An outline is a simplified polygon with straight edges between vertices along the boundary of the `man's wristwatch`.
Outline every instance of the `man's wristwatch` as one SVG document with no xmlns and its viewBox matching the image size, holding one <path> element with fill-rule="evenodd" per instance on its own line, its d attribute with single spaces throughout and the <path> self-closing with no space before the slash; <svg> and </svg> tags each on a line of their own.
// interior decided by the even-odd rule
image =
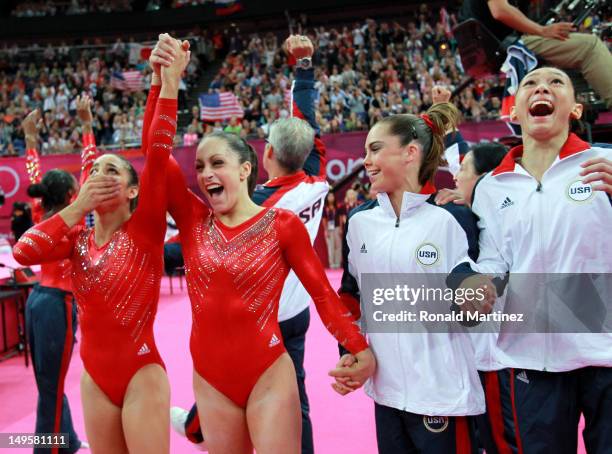
<svg viewBox="0 0 612 454">
<path fill-rule="evenodd" d="M 308 57 L 304 58 L 302 58 L 298 60 L 297 59 L 296 65 L 298 68 L 306 70 L 312 68 L 312 58 Z"/>
</svg>

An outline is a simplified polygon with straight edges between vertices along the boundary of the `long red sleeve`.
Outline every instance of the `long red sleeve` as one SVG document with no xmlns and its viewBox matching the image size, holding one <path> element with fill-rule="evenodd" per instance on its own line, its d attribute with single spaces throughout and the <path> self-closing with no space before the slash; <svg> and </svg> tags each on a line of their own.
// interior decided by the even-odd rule
<svg viewBox="0 0 612 454">
<path fill-rule="evenodd" d="M 167 169 L 165 189 L 167 193 L 167 209 L 176 222 L 179 229 L 185 228 L 192 213 L 192 208 L 193 204 L 204 205 L 193 193 L 191 193 L 188 189 L 186 180 L 178 164 L 171 155 L 167 164 Z M 143 122 L 143 144 L 141 150 L 145 156 L 148 152 L 148 143 L 150 139 L 148 132 L 154 119 L 155 110 L 161 89 L 161 85 L 152 85 L 147 100 Z"/>
<path fill-rule="evenodd" d="M 152 122 L 156 107 L 157 103 L 161 90 L 161 85 L 152 85 L 150 88 L 146 103 L 144 115 L 143 120 L 143 126 L 141 142 L 141 150 L 144 155 L 148 152 L 149 130 Z"/>
<path fill-rule="evenodd" d="M 17 262 L 26 266 L 43 263 L 47 263 L 55 261 L 69 258 L 72 254 L 74 242 L 74 236 L 82 227 L 69 228 L 60 216 L 57 214 L 26 231 L 13 248 L 13 255 Z"/>
<path fill-rule="evenodd" d="M 81 172 L 79 182 L 82 186 L 87 180 L 94 162 L 99 155 L 96 145 L 94 133 L 83 133 L 82 139 L 83 143 L 83 149 L 81 153 Z"/>
<path fill-rule="evenodd" d="M 40 183 L 42 178 L 40 170 L 41 168 L 40 160 L 38 152 L 36 148 L 30 148 L 26 150 L 26 170 L 31 184 Z"/>
<path fill-rule="evenodd" d="M 344 306 L 351 314 L 354 320 L 359 320 L 361 317 L 360 301 L 352 295 L 345 293 L 339 292 L 339 296 L 341 301 Z"/>
<path fill-rule="evenodd" d="M 165 185 L 159 182 L 165 182 L 168 164 L 168 159 L 172 150 L 174 138 L 176 131 L 177 99 L 158 99 L 148 134 L 149 136 L 147 142 L 149 148 L 146 154 L 145 165 L 141 177 L 138 206 L 129 224 L 138 238 L 156 243 L 163 242 L 166 226 L 167 192 Z"/>
<path fill-rule="evenodd" d="M 326 327 L 339 343 L 352 353 L 355 354 L 367 348 L 368 344 L 355 323 L 351 314 L 342 303 L 330 284 L 323 268 L 312 246 L 307 232 L 304 226 L 297 216 L 285 210 L 279 210 L 279 218 L 281 234 L 281 247 L 287 261 L 314 301 L 317 311 Z"/>
<path fill-rule="evenodd" d="M 30 148 L 26 150 L 26 171 L 31 185 L 32 184 L 37 184 L 42 180 L 40 158 L 36 148 Z M 40 199 L 34 199 L 32 205 L 32 218 L 34 225 L 41 221 L 44 214 L 44 210 Z"/>
</svg>

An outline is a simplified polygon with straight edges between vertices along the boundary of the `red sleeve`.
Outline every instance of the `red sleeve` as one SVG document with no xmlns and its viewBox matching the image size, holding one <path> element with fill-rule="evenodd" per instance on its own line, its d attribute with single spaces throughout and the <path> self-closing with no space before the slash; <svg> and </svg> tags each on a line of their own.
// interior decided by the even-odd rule
<svg viewBox="0 0 612 454">
<path fill-rule="evenodd" d="M 134 228 L 138 238 L 146 238 L 155 244 L 163 241 L 166 229 L 167 191 L 165 185 L 159 183 L 166 181 L 166 177 L 169 157 L 172 150 L 176 131 L 177 99 L 167 99 L 161 98 L 157 102 L 149 133 L 148 141 L 149 147 L 146 154 L 145 163 L 140 182 L 138 206 L 130 222 L 130 229 Z"/>
<path fill-rule="evenodd" d="M 34 199 L 32 205 L 32 221 L 34 225 L 35 225 L 41 222 L 44 216 L 44 209 L 42 205 L 42 200 L 40 199 Z"/>
<path fill-rule="evenodd" d="M 179 229 L 184 228 L 189 217 L 192 211 L 192 202 L 199 201 L 197 197 L 188 190 L 186 180 L 178 164 L 174 158 L 170 156 L 167 166 L 166 181 L 165 189 L 167 192 L 167 209 L 176 222 Z M 148 151 L 147 146 L 150 136 L 148 133 L 150 126 L 154 119 L 154 115 L 159 96 L 161 89 L 161 85 L 152 85 L 147 100 L 143 122 L 142 152 L 146 155 Z"/>
<path fill-rule="evenodd" d="M 25 266 L 43 263 L 47 263 L 70 258 L 72 254 L 75 237 L 82 227 L 78 226 L 71 229 L 67 226 L 59 214 L 55 215 L 26 231 L 13 248 L 13 255 L 17 262 Z"/>
<path fill-rule="evenodd" d="M 168 200 L 168 210 L 170 214 L 176 222 L 177 228 L 181 231 L 186 228 L 191 217 L 195 206 L 203 206 L 207 212 L 208 210 L 207 206 L 192 192 L 188 189 L 186 180 L 182 171 L 176 160 L 171 156 L 168 163 L 168 170 L 166 187 Z"/>
<path fill-rule="evenodd" d="M 40 183 L 42 179 L 40 169 L 41 168 L 39 155 L 36 148 L 31 148 L 26 150 L 26 170 L 31 185 L 34 184 Z M 44 214 L 44 210 L 42 206 L 42 201 L 39 199 L 33 199 L 32 206 L 32 218 L 34 225 L 40 222 Z"/>
<path fill-rule="evenodd" d="M 350 314 L 343 305 L 335 291 L 331 287 L 324 270 L 312 246 L 306 229 L 297 216 L 285 210 L 278 210 L 279 220 L 278 227 L 283 253 L 289 264 L 314 301 L 317 310 L 325 326 L 341 345 L 354 354 L 368 348 L 368 344 Z"/>
<path fill-rule="evenodd" d="M 349 293 L 339 292 L 339 296 L 342 303 L 347 310 L 351 313 L 353 320 L 358 321 L 361 317 L 360 301 L 350 294 Z"/>
<path fill-rule="evenodd" d="M 141 150 L 144 155 L 148 152 L 149 128 L 151 125 L 160 93 L 161 89 L 161 85 L 151 85 L 147 100 L 143 120 L 143 128 L 141 142 Z"/>
<path fill-rule="evenodd" d="M 31 148 L 26 150 L 26 170 L 29 178 L 30 184 L 40 183 L 41 179 L 42 179 L 40 170 L 41 170 L 40 158 L 38 152 L 36 148 Z"/>
<path fill-rule="evenodd" d="M 82 139 L 83 145 L 83 149 L 81 155 L 81 172 L 79 182 L 81 186 L 86 182 L 89 176 L 92 167 L 95 160 L 99 155 L 96 145 L 94 133 L 83 133 Z"/>
</svg>

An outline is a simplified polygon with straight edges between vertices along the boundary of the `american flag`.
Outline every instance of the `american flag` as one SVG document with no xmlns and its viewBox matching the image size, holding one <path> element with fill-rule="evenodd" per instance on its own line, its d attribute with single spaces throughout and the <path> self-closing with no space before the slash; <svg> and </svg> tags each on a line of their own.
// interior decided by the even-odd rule
<svg viewBox="0 0 612 454">
<path fill-rule="evenodd" d="M 230 92 L 223 92 L 219 93 L 205 94 L 200 95 L 199 100 L 201 112 L 201 119 L 204 121 L 221 121 L 233 118 L 231 117 L 243 118 L 244 112 L 235 95 Z"/>
<path fill-rule="evenodd" d="M 118 90 L 127 91 L 140 91 L 144 89 L 144 83 L 143 76 L 141 72 L 136 70 L 131 70 L 129 71 L 113 71 L 112 73 L 110 82 L 112 87 Z"/>
<path fill-rule="evenodd" d="M 216 15 L 221 16 L 225 16 L 237 13 L 243 9 L 242 3 L 238 0 L 214 0 L 216 8 Z"/>
</svg>

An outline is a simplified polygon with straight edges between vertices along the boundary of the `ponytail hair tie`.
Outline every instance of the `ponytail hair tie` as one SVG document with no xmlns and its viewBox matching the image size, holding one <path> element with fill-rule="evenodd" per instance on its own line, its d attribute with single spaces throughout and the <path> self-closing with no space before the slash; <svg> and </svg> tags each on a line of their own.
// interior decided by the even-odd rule
<svg viewBox="0 0 612 454">
<path fill-rule="evenodd" d="M 425 113 L 426 114 L 421 114 L 420 117 L 429 128 L 432 132 L 434 134 L 440 134 L 438 127 L 434 124 L 429 115 Z"/>
</svg>

